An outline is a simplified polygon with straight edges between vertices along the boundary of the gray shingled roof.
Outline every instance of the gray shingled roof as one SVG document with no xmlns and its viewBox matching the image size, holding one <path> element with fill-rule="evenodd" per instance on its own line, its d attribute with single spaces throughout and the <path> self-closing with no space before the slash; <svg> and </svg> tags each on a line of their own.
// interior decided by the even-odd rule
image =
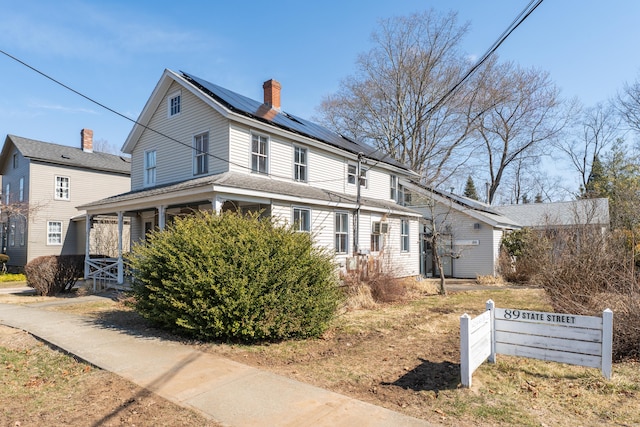
<svg viewBox="0 0 640 427">
<path fill-rule="evenodd" d="M 561 226 L 583 225 L 588 224 L 609 225 L 609 210 L 607 198 L 598 198 L 596 199 L 583 199 L 565 202 L 545 203 L 538 203 L 514 205 L 492 206 L 493 209 L 512 219 L 522 226 L 530 227 Z"/>
<path fill-rule="evenodd" d="M 161 195 L 168 195 L 184 190 L 215 185 L 247 190 L 264 192 L 265 196 L 272 195 L 281 195 L 312 199 L 329 203 L 344 203 L 351 204 L 356 203 L 355 197 L 329 191 L 306 185 L 277 180 L 265 177 L 229 172 L 219 174 L 141 190 L 132 191 L 93 202 L 79 207 L 80 209 L 146 198 Z M 397 212 L 405 212 L 409 214 L 417 214 L 414 210 L 399 205 L 395 203 L 382 200 L 361 198 L 361 205 L 366 206 L 391 210 Z"/>
<path fill-rule="evenodd" d="M 42 162 L 93 170 L 116 173 L 126 175 L 130 175 L 131 166 L 130 159 L 116 155 L 98 152 L 86 152 L 79 148 L 34 140 L 13 135 L 8 135 L 6 141 L 11 141 L 22 155 L 26 158 L 33 160 Z"/>
</svg>

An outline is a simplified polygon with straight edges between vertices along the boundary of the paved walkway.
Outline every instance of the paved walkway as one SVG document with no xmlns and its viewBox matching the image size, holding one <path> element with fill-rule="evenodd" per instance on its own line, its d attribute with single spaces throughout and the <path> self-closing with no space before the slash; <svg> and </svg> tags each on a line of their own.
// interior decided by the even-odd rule
<svg viewBox="0 0 640 427">
<path fill-rule="evenodd" d="M 0 304 L 0 324 L 24 330 L 100 368 L 114 373 L 182 406 L 194 409 L 214 420 L 228 426 L 330 426 L 334 427 L 349 426 L 367 427 L 428 426 L 426 421 L 413 418 L 364 402 L 193 349 L 189 346 L 106 327 L 84 317 L 60 312 L 44 310 L 40 305 L 26 306 L 11 304 Z M 100 298 L 93 296 L 80 298 Z"/>
</svg>

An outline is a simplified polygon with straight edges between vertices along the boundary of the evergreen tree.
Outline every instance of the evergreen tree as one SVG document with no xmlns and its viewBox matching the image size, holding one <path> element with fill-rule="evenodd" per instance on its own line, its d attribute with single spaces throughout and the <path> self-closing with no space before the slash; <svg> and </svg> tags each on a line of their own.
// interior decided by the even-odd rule
<svg viewBox="0 0 640 427">
<path fill-rule="evenodd" d="M 480 200 L 479 199 L 474 182 L 471 176 L 469 174 L 466 184 L 464 192 L 464 196 L 471 199 L 478 200 Z"/>
<path fill-rule="evenodd" d="M 607 179 L 603 165 L 598 155 L 595 155 L 593 161 L 588 179 L 587 178 L 586 188 L 582 190 L 582 198 L 594 198 L 606 196 Z"/>
</svg>

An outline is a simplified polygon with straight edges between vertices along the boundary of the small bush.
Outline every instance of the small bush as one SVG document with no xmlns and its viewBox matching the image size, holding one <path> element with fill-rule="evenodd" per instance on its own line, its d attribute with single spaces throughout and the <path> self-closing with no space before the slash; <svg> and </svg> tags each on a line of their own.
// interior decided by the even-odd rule
<svg viewBox="0 0 640 427">
<path fill-rule="evenodd" d="M 35 289 L 38 295 L 49 296 L 55 295 L 64 292 L 69 292 L 74 286 L 78 278 L 82 276 L 84 272 L 84 255 L 63 255 L 59 256 L 42 256 L 34 259 L 25 266 L 25 273 L 27 280 L 27 285 Z"/>
<path fill-rule="evenodd" d="M 26 276 L 23 274 L 18 274 L 6 273 L 0 275 L 0 281 L 1 283 L 10 282 L 22 282 L 26 281 Z"/>
<path fill-rule="evenodd" d="M 135 309 L 144 317 L 162 327 L 203 340 L 225 339 L 246 341 L 267 340 L 317 336 L 324 332 L 335 314 L 342 296 L 337 284 L 332 255 L 315 246 L 311 235 L 296 232 L 291 228 L 274 225 L 270 219 L 259 219 L 257 215 L 244 216 L 230 212 L 220 215 L 201 213 L 177 220 L 165 230 L 151 234 L 146 243 L 134 246 L 129 257 L 134 279 Z"/>
<path fill-rule="evenodd" d="M 343 283 L 347 291 L 347 295 L 350 300 L 347 305 L 347 309 L 366 309 L 374 307 L 378 303 L 387 303 L 399 301 L 405 298 L 407 292 L 407 288 L 403 282 L 403 279 L 399 278 L 394 273 L 393 268 L 388 260 L 383 257 L 378 259 L 370 259 L 366 262 L 360 262 L 362 270 L 347 273 L 343 278 Z"/>
</svg>

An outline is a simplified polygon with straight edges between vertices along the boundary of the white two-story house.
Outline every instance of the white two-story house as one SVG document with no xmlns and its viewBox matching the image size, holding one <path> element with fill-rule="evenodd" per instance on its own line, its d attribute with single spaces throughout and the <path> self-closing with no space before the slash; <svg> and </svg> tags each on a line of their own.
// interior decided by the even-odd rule
<svg viewBox="0 0 640 427">
<path fill-rule="evenodd" d="M 149 230 L 163 227 L 175 216 L 187 214 L 195 209 L 221 212 L 227 210 L 259 211 L 283 223 L 295 224 L 299 231 L 313 233 L 318 244 L 330 249 L 343 269 L 354 268 L 358 261 L 384 260 L 398 277 L 417 275 L 420 269 L 420 214 L 398 202 L 400 182 L 417 177 L 413 171 L 370 147 L 344 137 L 316 124 L 288 113 L 281 106 L 281 85 L 275 80 L 264 82 L 264 102 L 253 100 L 189 74 L 165 70 L 121 150 L 131 155 L 131 187 L 129 192 L 79 206 L 87 212 L 87 243 L 93 217 L 108 215 L 116 216 L 121 227 L 125 217 L 131 220 L 131 241 L 141 241 Z M 122 249 L 113 264 L 119 284 L 123 281 Z M 86 276 L 91 276 L 95 267 L 87 252 Z"/>
</svg>

